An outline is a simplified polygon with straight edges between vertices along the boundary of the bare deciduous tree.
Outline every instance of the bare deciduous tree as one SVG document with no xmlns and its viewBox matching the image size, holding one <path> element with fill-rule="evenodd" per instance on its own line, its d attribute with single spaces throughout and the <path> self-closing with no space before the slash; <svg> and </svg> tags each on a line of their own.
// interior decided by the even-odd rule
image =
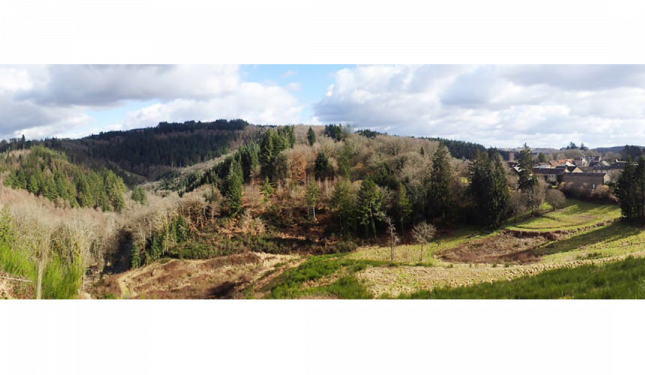
<svg viewBox="0 0 645 375">
<path fill-rule="evenodd" d="M 395 250 L 396 244 L 399 240 L 399 239 L 396 233 L 396 229 L 394 223 L 394 222 L 391 217 L 387 216 L 384 220 L 388 227 L 388 232 L 390 236 L 391 258 L 391 262 L 394 262 L 395 256 Z"/>
<path fill-rule="evenodd" d="M 436 228 L 432 225 L 426 222 L 422 222 L 414 226 L 412 231 L 412 235 L 416 243 L 421 245 L 420 261 L 423 261 L 424 257 L 424 245 L 430 243 L 434 237 L 436 233 Z"/>
</svg>

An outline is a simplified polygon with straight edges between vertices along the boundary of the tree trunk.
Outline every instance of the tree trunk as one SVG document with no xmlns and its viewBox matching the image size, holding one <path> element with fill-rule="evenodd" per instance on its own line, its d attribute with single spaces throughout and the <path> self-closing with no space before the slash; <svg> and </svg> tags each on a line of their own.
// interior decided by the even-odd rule
<svg viewBox="0 0 645 375">
<path fill-rule="evenodd" d="M 39 263 L 38 271 L 37 290 L 36 299 L 42 299 L 42 283 L 44 267 L 44 263 L 42 259 Z"/>
</svg>

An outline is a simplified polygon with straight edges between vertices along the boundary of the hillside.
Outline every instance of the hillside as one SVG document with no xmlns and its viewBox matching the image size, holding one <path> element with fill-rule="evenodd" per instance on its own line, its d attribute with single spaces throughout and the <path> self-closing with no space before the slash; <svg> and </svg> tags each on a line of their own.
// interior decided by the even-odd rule
<svg viewBox="0 0 645 375">
<path fill-rule="evenodd" d="M 640 227 L 621 221 L 621 207 L 573 199 L 527 174 L 515 173 L 503 162 L 499 152 L 469 143 L 387 135 L 369 131 L 355 132 L 341 125 L 257 127 L 240 122 L 165 124 L 151 130 L 107 133 L 80 140 L 48 140 L 59 149 L 77 147 L 70 157 L 37 144 L 4 155 L 4 249 L 0 254 L 0 271 L 37 283 L 39 263 L 45 258 L 45 297 L 52 298 L 88 297 L 95 298 L 324 298 L 435 297 L 432 291 L 517 279 L 532 286 L 533 278 L 557 269 L 594 270 L 606 266 L 608 274 L 615 275 L 615 264 L 641 267 L 626 257 L 642 257 Z M 150 174 L 129 193 L 112 171 L 87 167 L 92 165 L 108 165 L 122 172 L 130 168 Z M 8 250 L 36 231 L 43 235 L 40 245 L 21 245 L 19 254 Z M 34 289 L 9 287 L 4 285 L 5 296 L 33 296 Z M 516 154 L 520 164 L 535 165 L 533 151 L 526 147 Z M 90 205 L 82 181 L 89 178 L 97 195 Z M 113 192 L 116 185 L 123 197 L 119 204 L 103 205 Z M 212 134 L 214 148 L 192 141 Z M 87 237 L 70 226 L 82 219 Z M 627 292 L 615 296 L 634 297 L 630 278 Z M 121 147 L 121 154 L 108 151 L 108 146 Z M 502 289 L 517 297 L 510 283 Z M 187 166 L 173 164 L 183 157 Z M 53 217 L 47 223 L 34 217 Z M 76 253 L 65 251 L 71 242 Z M 18 205 L 17 194 L 27 194 Z M 583 291 L 573 297 L 593 296 Z"/>
<path fill-rule="evenodd" d="M 130 177 L 133 182 L 155 179 L 172 169 L 185 167 L 206 161 L 227 153 L 239 144 L 255 137 L 258 129 L 241 120 L 218 120 L 211 122 L 160 123 L 157 127 L 137 129 L 125 131 L 112 131 L 77 139 L 52 139 L 42 142 L 48 147 L 65 152 L 75 160 L 90 165 L 108 166 L 122 172 L 126 178 Z"/>
<path fill-rule="evenodd" d="M 81 207 L 100 208 L 105 211 L 121 211 L 125 206 L 124 194 L 126 189 L 123 180 L 108 169 L 95 170 L 78 165 L 69 161 L 66 155 L 41 146 L 35 146 L 28 149 L 16 152 L 5 153 L 0 160 L 0 168 L 5 186 L 17 189 L 24 189 L 35 195 L 44 197 L 54 202 L 61 201 L 73 207 Z"/>
</svg>

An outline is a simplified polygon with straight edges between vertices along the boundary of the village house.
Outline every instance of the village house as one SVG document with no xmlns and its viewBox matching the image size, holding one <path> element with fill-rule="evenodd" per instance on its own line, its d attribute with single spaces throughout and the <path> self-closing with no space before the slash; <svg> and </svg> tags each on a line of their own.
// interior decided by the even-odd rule
<svg viewBox="0 0 645 375">
<path fill-rule="evenodd" d="M 545 182 L 554 185 L 558 183 L 561 176 L 564 172 L 564 171 L 560 169 L 552 168 L 537 167 L 532 170 L 534 175 L 543 178 Z"/>
<path fill-rule="evenodd" d="M 583 188 L 592 190 L 597 188 L 610 182 L 609 174 L 601 172 L 600 173 L 592 172 L 587 173 L 583 172 L 581 173 L 567 173 L 562 175 L 562 182 L 566 184 L 571 184 L 573 188 L 578 189 Z"/>
<path fill-rule="evenodd" d="M 602 161 L 584 169 L 585 172 L 602 173 L 606 173 L 609 177 L 610 181 L 615 182 L 619 177 L 625 167 L 626 163 L 625 161 L 619 161 L 617 160 L 610 164 L 608 161 Z"/>
<path fill-rule="evenodd" d="M 589 165 L 589 163 L 586 157 L 582 156 L 579 156 L 574 158 L 573 162 L 576 166 L 581 167 L 585 167 Z"/>
<path fill-rule="evenodd" d="M 553 168 L 541 167 L 532 168 L 534 175 L 542 177 L 544 181 L 552 185 L 556 185 L 563 182 L 563 177 L 565 174 L 580 173 L 584 173 L 581 169 L 575 166 L 569 166 L 564 165 Z"/>
</svg>

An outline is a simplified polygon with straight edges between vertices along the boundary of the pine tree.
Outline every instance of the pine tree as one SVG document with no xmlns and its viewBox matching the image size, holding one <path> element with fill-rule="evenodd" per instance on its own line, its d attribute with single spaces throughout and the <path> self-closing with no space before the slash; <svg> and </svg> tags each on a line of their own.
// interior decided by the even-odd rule
<svg viewBox="0 0 645 375">
<path fill-rule="evenodd" d="M 356 229 L 356 196 L 351 182 L 346 179 L 341 178 L 336 185 L 332 197 L 332 207 L 335 211 L 335 215 L 338 223 L 341 234 L 346 235 L 355 233 Z"/>
<path fill-rule="evenodd" d="M 144 189 L 140 186 L 137 186 L 133 188 L 131 198 L 134 201 L 140 204 L 145 205 L 147 202 L 147 195 Z"/>
<path fill-rule="evenodd" d="M 497 228 L 508 218 L 511 213 L 511 196 L 505 166 L 501 156 L 497 151 L 492 151 L 491 156 L 493 164 L 494 188 L 492 194 L 492 208 L 493 206 L 491 225 Z"/>
<path fill-rule="evenodd" d="M 408 197 L 407 190 L 405 186 L 402 182 L 399 182 L 397 191 L 396 200 L 396 205 L 395 209 L 396 213 L 396 217 L 401 231 L 402 233 L 411 221 L 413 209 L 412 204 Z"/>
<path fill-rule="evenodd" d="M 263 175 L 273 179 L 274 171 L 274 165 L 275 159 L 277 155 L 277 148 L 276 144 L 278 141 L 278 135 L 274 129 L 268 129 L 264 135 L 261 142 L 259 158 L 261 165 Z"/>
<path fill-rule="evenodd" d="M 293 126 L 279 127 L 277 132 L 273 129 L 268 129 L 264 135 L 260 144 L 259 159 L 261 166 L 263 175 L 269 177 L 273 182 L 286 178 L 287 168 L 287 163 L 283 156 L 281 161 L 281 152 L 295 145 L 295 135 Z"/>
<path fill-rule="evenodd" d="M 502 162 L 500 157 L 496 151 L 491 150 L 491 152 L 478 152 L 470 167 L 470 186 L 469 190 L 472 197 L 477 215 L 481 224 L 485 226 L 499 227 L 507 217 L 510 211 L 510 193 L 508 189 L 508 184 Z"/>
<path fill-rule="evenodd" d="M 431 171 L 428 198 L 428 206 L 427 211 L 432 218 L 445 218 L 453 208 L 453 201 L 451 189 L 451 183 L 452 175 L 450 164 L 450 155 L 445 145 L 441 143 L 433 156 L 433 166 Z"/>
<path fill-rule="evenodd" d="M 376 224 L 380 221 L 383 214 L 382 211 L 382 194 L 379 188 L 373 181 L 368 179 L 362 182 L 357 198 L 358 202 L 357 206 L 358 222 L 362 229 L 365 236 L 376 237 Z"/>
<path fill-rule="evenodd" d="M 634 179 L 635 183 L 634 194 L 634 203 L 636 214 L 636 219 L 641 221 L 645 221 L 645 158 L 641 157 L 638 162 L 634 170 Z"/>
<path fill-rule="evenodd" d="M 253 170 L 256 168 L 259 163 L 259 148 L 256 142 L 240 147 L 239 152 L 242 169 L 243 173 L 243 177 L 245 182 L 249 182 L 251 178 Z"/>
<path fill-rule="evenodd" d="M 236 157 L 232 163 L 226 181 L 226 195 L 227 205 L 230 215 L 233 217 L 237 216 L 242 210 L 242 192 L 243 182 L 242 169 L 239 161 Z"/>
<path fill-rule="evenodd" d="M 268 202 L 271 198 L 275 191 L 268 177 L 269 176 L 267 176 L 262 186 L 261 191 L 263 195 L 263 198 L 264 202 Z"/>
<path fill-rule="evenodd" d="M 312 146 L 315 144 L 317 139 L 316 134 L 312 128 L 313 127 L 309 127 L 308 133 L 307 136 L 309 144 Z"/>
<path fill-rule="evenodd" d="M 521 192 L 525 202 L 526 207 L 531 209 L 534 214 L 538 212 L 539 208 L 543 201 L 545 195 L 544 184 L 540 184 L 539 179 L 534 177 L 532 170 L 535 163 L 531 150 L 526 143 L 520 154 L 518 161 L 519 172 L 518 177 L 518 188 Z"/>
<path fill-rule="evenodd" d="M 330 173 L 329 172 L 330 167 L 328 158 L 325 152 L 321 151 L 316 158 L 314 171 L 315 173 L 316 179 L 323 179 L 329 177 Z"/>
<path fill-rule="evenodd" d="M 630 158 L 627 163 L 617 182 L 616 194 L 619 199 L 621 208 L 622 216 L 628 220 L 634 220 L 638 217 L 636 203 L 636 186 L 637 184 L 634 164 Z"/>
<path fill-rule="evenodd" d="M 535 164 L 531 149 L 525 143 L 523 150 L 521 152 L 518 160 L 519 174 L 518 186 L 519 190 L 527 191 L 536 187 L 538 182 L 537 179 L 533 178 L 533 174 L 532 169 Z"/>
<path fill-rule="evenodd" d="M 126 190 L 126 186 L 120 178 L 110 170 L 106 170 L 104 173 L 104 185 L 107 195 L 109 202 L 109 206 L 113 208 L 113 210 L 117 212 L 121 212 L 125 207 L 125 200 L 123 196 Z"/>
</svg>

